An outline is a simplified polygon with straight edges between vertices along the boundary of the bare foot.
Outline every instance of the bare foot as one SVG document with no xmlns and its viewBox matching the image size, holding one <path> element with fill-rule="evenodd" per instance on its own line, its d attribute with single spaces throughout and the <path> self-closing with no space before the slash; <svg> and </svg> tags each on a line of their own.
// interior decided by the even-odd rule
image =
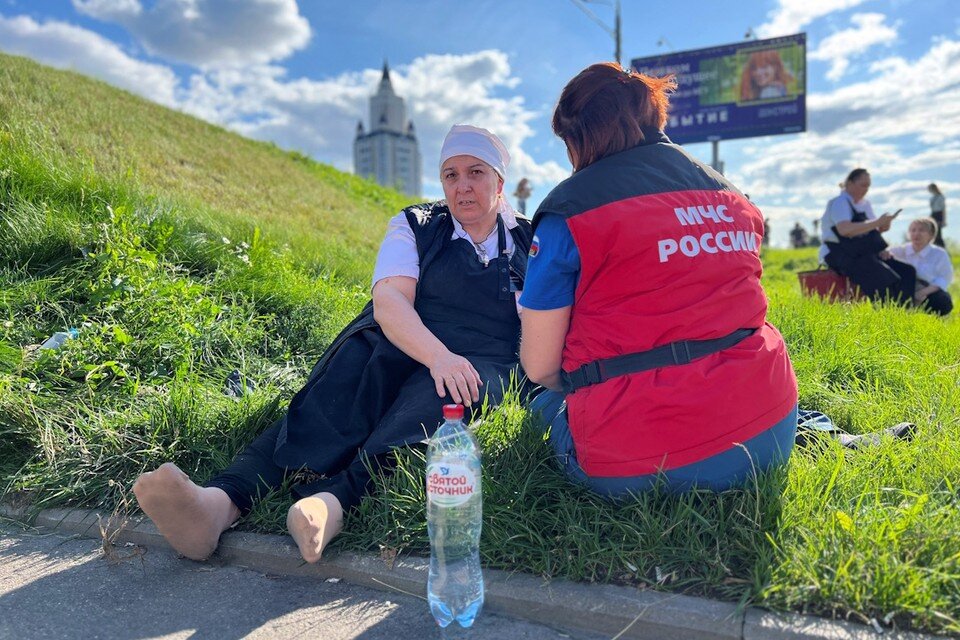
<svg viewBox="0 0 960 640">
<path fill-rule="evenodd" d="M 319 560 L 326 545 L 342 530 L 343 518 L 343 509 L 338 499 L 331 493 L 322 492 L 297 501 L 288 511 L 287 520 L 288 531 L 297 543 L 302 556 L 307 562 L 314 563 Z"/>
<path fill-rule="evenodd" d="M 133 491 L 142 510 L 150 517 L 161 533 L 178 553 L 195 560 L 203 560 L 210 556 L 216 548 L 221 534 L 239 517 L 240 512 L 223 490 L 212 487 L 201 487 L 192 482 L 187 475 L 172 463 L 165 463 L 155 471 L 142 474 L 134 484 Z"/>
</svg>

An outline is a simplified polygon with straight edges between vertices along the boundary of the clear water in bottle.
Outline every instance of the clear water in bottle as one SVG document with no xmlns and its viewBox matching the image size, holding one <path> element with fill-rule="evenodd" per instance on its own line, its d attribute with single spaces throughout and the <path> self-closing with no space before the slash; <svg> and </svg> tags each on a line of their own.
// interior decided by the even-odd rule
<svg viewBox="0 0 960 640">
<path fill-rule="evenodd" d="M 463 424 L 463 407 L 459 405 L 444 405 L 444 424 L 440 426 L 429 443 L 427 455 L 427 521 L 431 544 L 428 596 L 431 612 L 439 625 L 445 627 L 455 620 L 463 627 L 471 627 L 483 604 L 484 588 L 479 558 L 479 545 L 482 523 L 482 498 L 480 452 L 475 440 Z"/>
</svg>

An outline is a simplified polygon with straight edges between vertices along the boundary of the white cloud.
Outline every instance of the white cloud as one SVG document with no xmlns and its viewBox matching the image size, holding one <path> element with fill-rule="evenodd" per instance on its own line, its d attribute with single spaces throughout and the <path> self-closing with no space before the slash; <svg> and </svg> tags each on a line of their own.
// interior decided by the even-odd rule
<svg viewBox="0 0 960 640">
<path fill-rule="evenodd" d="M 26 16 L 5 17 L 0 14 L 0 51 L 29 57 L 55 67 L 75 70 L 128 90 L 167 106 L 175 106 L 177 79 L 173 71 L 166 67 L 137 60 L 127 55 L 114 43 L 88 30 L 57 21 L 37 22 Z"/>
<path fill-rule="evenodd" d="M 138 16 L 142 13 L 142 6 L 138 0 L 73 0 L 73 5 L 77 11 L 105 21 L 118 21 Z"/>
<path fill-rule="evenodd" d="M 838 131 L 849 137 L 879 139 L 913 135 L 923 143 L 936 145 L 960 137 L 960 40 L 940 39 L 919 59 L 910 61 L 895 56 L 874 62 L 870 67 L 873 77 L 866 81 L 845 85 L 830 93 L 810 94 L 807 99 L 812 121 L 824 132 Z"/>
<path fill-rule="evenodd" d="M 285 148 L 293 148 L 347 171 L 352 171 L 352 146 L 358 119 L 366 119 L 368 103 L 381 78 L 380 69 L 369 69 L 324 80 L 287 79 L 284 68 L 266 65 L 241 69 L 221 70 L 194 75 L 180 105 L 185 111 L 259 139 L 270 140 Z M 571 172 L 555 162 L 537 163 L 522 146 L 535 134 L 529 122 L 537 115 L 526 107 L 520 97 L 496 95 L 515 86 L 518 80 L 511 74 L 509 60 L 503 52 L 490 50 L 463 55 L 430 55 L 415 59 L 411 64 L 391 69 L 391 80 L 397 94 L 405 100 L 408 118 L 414 122 L 423 159 L 424 193 L 437 197 L 443 192 L 436 177 L 441 141 L 453 123 L 470 123 L 490 129 L 502 138 L 512 156 L 507 189 L 524 175 L 545 191 Z"/>
<path fill-rule="evenodd" d="M 373 91 L 378 72 L 353 73 L 322 81 L 303 79 L 289 80 L 283 67 L 263 65 L 240 69 L 219 70 L 193 76 L 183 94 L 180 108 L 201 118 L 230 128 L 250 137 L 271 141 L 284 148 L 294 149 L 348 171 L 352 170 L 352 142 L 358 117 L 366 111 L 366 100 Z"/>
<path fill-rule="evenodd" d="M 886 15 L 877 13 L 854 14 L 850 20 L 855 26 L 851 28 L 838 31 L 823 39 L 815 50 L 809 53 L 809 59 L 827 61 L 832 65 L 825 76 L 831 80 L 839 80 L 847 70 L 851 57 L 862 56 L 871 46 L 879 44 L 892 45 L 897 36 L 898 24 L 892 25 L 885 24 Z"/>
<path fill-rule="evenodd" d="M 816 19 L 831 13 L 851 8 L 863 3 L 866 0 L 779 0 L 778 6 L 768 13 L 768 21 L 757 28 L 756 32 L 761 38 L 781 36 L 799 32 L 807 25 Z"/>
<path fill-rule="evenodd" d="M 98 19 L 123 25 L 152 55 L 205 68 L 262 64 L 285 58 L 308 43 L 311 33 L 307 20 L 300 15 L 296 0 L 262 0 L 238 2 L 234 0 L 157 0 L 153 6 L 145 10 L 138 0 L 72 0 L 76 10 Z"/>
<path fill-rule="evenodd" d="M 515 183 L 521 176 L 530 179 L 534 186 L 543 185 L 544 190 L 570 175 L 570 170 L 553 161 L 538 164 L 523 148 L 524 142 L 534 136 L 530 122 L 539 115 L 528 108 L 519 96 L 501 97 L 497 95 L 504 89 L 513 89 L 520 80 L 512 75 L 507 53 L 496 50 L 486 50 L 464 55 L 430 55 L 419 58 L 392 76 L 397 93 L 407 100 L 408 115 L 416 125 L 424 161 L 424 179 L 432 182 L 439 194 L 440 187 L 437 179 L 440 145 L 449 128 L 455 123 L 469 123 L 489 129 L 501 138 L 512 157 L 508 182 Z"/>
</svg>

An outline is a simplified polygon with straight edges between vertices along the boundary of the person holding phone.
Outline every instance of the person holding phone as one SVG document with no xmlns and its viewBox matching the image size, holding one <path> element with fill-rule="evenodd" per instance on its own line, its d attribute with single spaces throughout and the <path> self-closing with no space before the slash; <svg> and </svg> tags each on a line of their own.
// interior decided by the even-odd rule
<svg viewBox="0 0 960 640">
<path fill-rule="evenodd" d="M 907 305 L 913 303 L 917 272 L 913 266 L 898 260 L 887 250 L 888 246 L 881 234 L 887 231 L 901 210 L 876 217 L 869 202 L 865 196 L 871 185 L 871 176 L 865 168 L 855 168 L 841 185 L 841 193 L 829 201 L 821 220 L 823 239 L 820 249 L 820 261 L 839 273 L 847 276 L 873 301 L 890 300 Z"/>
</svg>

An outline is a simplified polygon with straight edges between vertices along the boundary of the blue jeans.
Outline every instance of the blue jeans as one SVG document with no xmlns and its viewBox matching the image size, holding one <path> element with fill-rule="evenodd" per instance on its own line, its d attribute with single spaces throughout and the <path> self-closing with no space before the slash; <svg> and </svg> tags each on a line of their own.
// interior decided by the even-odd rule
<svg viewBox="0 0 960 640">
<path fill-rule="evenodd" d="M 797 426 L 797 407 L 792 408 L 788 415 L 765 431 L 743 443 L 699 461 L 657 473 L 626 477 L 592 477 L 587 475 L 579 465 L 568 423 L 564 394 L 546 389 L 531 402 L 529 410 L 541 414 L 549 430 L 548 441 L 568 479 L 575 483 L 584 485 L 598 494 L 612 498 L 621 498 L 660 486 L 670 492 L 684 492 L 696 487 L 720 491 L 743 484 L 755 475 L 786 463 L 794 445 Z"/>
</svg>

